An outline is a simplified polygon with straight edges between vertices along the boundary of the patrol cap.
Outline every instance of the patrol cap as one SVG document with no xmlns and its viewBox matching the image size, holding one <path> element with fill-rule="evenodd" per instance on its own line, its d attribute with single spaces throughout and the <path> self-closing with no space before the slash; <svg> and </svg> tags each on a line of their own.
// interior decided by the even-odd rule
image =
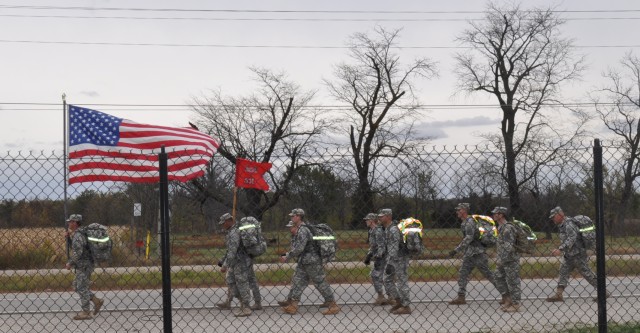
<svg viewBox="0 0 640 333">
<path fill-rule="evenodd" d="M 294 216 L 298 215 L 300 216 L 304 216 L 305 214 L 304 210 L 300 208 L 296 208 L 292 210 L 290 214 L 289 212 L 289 216 Z"/>
<path fill-rule="evenodd" d="M 555 215 L 563 212 L 562 208 L 559 206 L 557 206 L 550 211 L 549 219 L 552 219 Z"/>
<path fill-rule="evenodd" d="M 76 221 L 74 222 L 81 223 L 82 221 L 82 215 L 80 214 L 71 214 L 67 220 L 67 222 Z"/>
<path fill-rule="evenodd" d="M 458 203 L 458 204 L 455 208 L 456 211 L 462 209 L 463 209 L 468 212 L 470 209 L 470 204 L 468 203 Z"/>
<path fill-rule="evenodd" d="M 219 223 L 217 224 L 221 225 L 225 223 L 225 221 L 233 218 L 231 214 L 230 213 L 226 213 L 221 216 L 220 215 Z"/>
<path fill-rule="evenodd" d="M 492 214 L 500 213 L 504 215 L 506 215 L 508 211 L 508 209 L 506 207 L 498 206 L 491 211 Z"/>
<path fill-rule="evenodd" d="M 392 215 L 392 209 L 388 208 L 384 208 L 379 210 L 378 217 L 380 217 L 388 215 Z"/>
<path fill-rule="evenodd" d="M 295 225 L 293 221 L 289 221 L 287 225 L 285 226 L 288 227 L 289 227 L 289 228 L 294 226 Z"/>
<path fill-rule="evenodd" d="M 374 213 L 369 213 L 362 219 L 365 220 L 376 220 L 378 217 L 378 215 Z"/>
</svg>

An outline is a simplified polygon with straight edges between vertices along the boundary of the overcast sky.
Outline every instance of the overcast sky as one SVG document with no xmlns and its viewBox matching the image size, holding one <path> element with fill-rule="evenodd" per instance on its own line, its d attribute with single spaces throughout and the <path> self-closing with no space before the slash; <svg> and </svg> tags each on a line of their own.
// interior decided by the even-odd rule
<svg viewBox="0 0 640 333">
<path fill-rule="evenodd" d="M 458 49 L 455 39 L 469 24 L 464 20 L 481 18 L 487 2 L 477 0 L 429 1 L 330 0 L 318 1 L 157 1 L 16 1 L 0 0 L 0 147 L 4 151 L 33 150 L 62 150 L 62 118 L 61 95 L 65 93 L 70 104 L 103 104 L 91 108 L 143 123 L 184 127 L 194 115 L 184 107 L 144 107 L 140 105 L 183 105 L 215 88 L 228 95 L 249 94 L 254 87 L 247 66 L 258 66 L 285 71 L 305 89 L 319 90 L 315 104 L 336 105 L 327 95 L 321 79 L 332 77 L 332 66 L 347 59 L 347 50 L 342 48 L 350 35 L 356 32 L 370 32 L 376 24 L 389 28 L 403 28 L 397 44 L 406 47 L 398 51 L 402 59 L 410 60 L 418 56 L 427 56 L 438 63 L 439 79 L 419 82 L 418 91 L 421 102 L 428 105 L 458 105 L 495 103 L 486 96 L 453 98 L 455 83 L 451 58 Z M 586 92 L 601 85 L 601 74 L 609 66 L 615 66 L 625 53 L 639 45 L 640 5 L 637 1 L 610 0 L 605 2 L 589 0 L 545 1 L 525 1 L 523 7 L 555 5 L 568 20 L 563 29 L 564 36 L 575 40 L 579 53 L 586 54 L 589 67 L 582 82 L 566 87 L 565 95 L 571 101 L 586 101 Z M 434 108 L 419 121 L 420 132 L 436 137 L 433 143 L 439 145 L 478 144 L 480 133 L 498 130 L 501 113 L 498 109 L 457 107 L 453 108 Z M 130 105 L 116 108 L 108 104 Z"/>
</svg>

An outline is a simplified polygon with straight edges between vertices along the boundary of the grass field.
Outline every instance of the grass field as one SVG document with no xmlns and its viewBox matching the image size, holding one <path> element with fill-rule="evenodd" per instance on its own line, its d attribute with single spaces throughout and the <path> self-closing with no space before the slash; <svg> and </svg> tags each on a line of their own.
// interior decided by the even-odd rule
<svg viewBox="0 0 640 333">
<path fill-rule="evenodd" d="M 67 259 L 63 228 L 0 230 L 0 269 L 7 270 L 62 268 Z M 171 253 L 171 266 L 196 265 L 215 265 L 224 255 L 224 234 L 180 234 L 172 236 Z M 121 227 L 109 230 L 114 242 L 114 261 L 108 266 L 117 267 L 132 267 L 161 266 L 155 240 L 150 245 L 151 259 L 145 259 L 143 250 L 132 246 L 127 228 Z M 20 276 L 0 276 L 0 292 L 14 292 L 56 290 L 68 290 L 73 277 L 71 271 L 57 274 Z M 107 274 L 97 269 L 94 275 L 94 287 L 98 289 L 136 289 L 159 288 L 161 284 L 161 274 L 140 269 L 121 274 Z M 428 231 L 424 238 L 426 250 L 419 259 L 447 259 L 447 253 L 457 245 L 461 238 L 459 229 L 437 229 Z M 336 262 L 362 262 L 368 249 L 365 230 L 338 232 L 339 247 Z M 185 270 L 172 274 L 172 284 L 176 287 L 211 287 L 224 285 L 224 275 L 217 271 Z M 410 276 L 413 281 L 432 281 L 453 280 L 457 278 L 458 268 L 443 260 L 442 264 L 412 267 Z M 333 268 L 327 271 L 331 283 L 368 283 L 370 268 L 361 266 L 353 268 Z M 256 258 L 256 263 L 276 263 L 279 256 L 289 248 L 290 237 L 287 232 L 265 233 L 270 244 L 267 254 Z M 541 262 L 523 264 L 521 272 L 523 278 L 553 278 L 557 276 L 558 262 Z M 640 254 L 638 237 L 623 238 L 606 238 L 607 254 Z M 607 274 L 613 276 L 640 275 L 640 261 L 633 259 L 607 260 Z M 263 285 L 277 285 L 289 283 L 293 271 L 285 268 L 258 273 L 258 278 Z M 555 234 L 552 241 L 538 240 L 535 257 L 545 257 L 559 244 Z M 494 256 L 495 249 L 489 249 L 490 256 Z"/>
</svg>

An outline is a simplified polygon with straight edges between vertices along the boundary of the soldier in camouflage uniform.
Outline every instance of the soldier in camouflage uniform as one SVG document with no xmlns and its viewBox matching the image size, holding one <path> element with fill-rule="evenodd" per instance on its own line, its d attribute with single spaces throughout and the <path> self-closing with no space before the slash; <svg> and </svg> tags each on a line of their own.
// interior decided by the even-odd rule
<svg viewBox="0 0 640 333">
<path fill-rule="evenodd" d="M 369 249 L 366 257 L 364 261 L 366 265 L 370 264 L 371 259 L 373 259 L 374 265 L 370 274 L 377 297 L 373 305 L 388 305 L 389 301 L 384 297 L 384 287 L 383 280 L 385 260 L 385 231 L 383 226 L 378 223 L 378 216 L 374 213 L 369 213 L 364 219 L 368 228 L 368 237 Z"/>
<path fill-rule="evenodd" d="M 231 309 L 231 304 L 234 297 L 239 299 L 239 293 L 235 279 L 235 275 L 231 269 L 227 270 L 225 280 L 228 287 L 227 298 L 221 302 L 216 304 L 217 308 L 225 310 Z M 250 308 L 252 310 L 262 310 L 263 308 L 261 304 L 261 294 L 253 266 L 253 258 L 249 267 L 248 276 L 248 280 L 252 295 L 253 295 L 254 303 Z M 224 224 L 225 221 L 233 218 L 231 214 L 225 213 L 220 218 L 219 224 Z M 224 257 L 218 262 L 218 267 L 224 267 L 228 253 L 225 253 Z"/>
<path fill-rule="evenodd" d="M 568 277 L 574 269 L 577 269 L 588 282 L 595 288 L 597 288 L 597 280 L 596 275 L 589 267 L 587 253 L 583 243 L 579 239 L 579 229 L 574 223 L 572 218 L 565 215 L 561 207 L 555 207 L 550 212 L 549 218 L 557 225 L 559 230 L 560 246 L 552 251 L 552 255 L 556 256 L 563 255 L 559 273 L 559 279 L 556 292 L 546 299 L 547 302 L 564 302 L 563 293 L 568 283 Z M 608 291 L 606 297 L 610 296 Z M 593 301 L 597 301 L 596 297 Z"/>
<path fill-rule="evenodd" d="M 501 309 L 506 312 L 518 312 L 520 307 L 521 294 L 520 263 L 520 256 L 516 249 L 517 230 L 515 225 L 507 222 L 507 213 L 508 211 L 506 207 L 495 207 L 492 212 L 494 221 L 498 224 L 497 255 L 497 264 L 496 271 L 494 276 L 497 288 L 500 292 L 502 296 Z"/>
<path fill-rule="evenodd" d="M 91 275 L 94 269 L 94 263 L 88 245 L 86 236 L 81 231 L 78 231 L 82 222 L 82 216 L 79 214 L 72 214 L 67 221 L 68 223 L 68 236 L 71 237 L 71 249 L 69 259 L 65 266 L 68 270 L 75 269 L 75 277 L 73 284 L 75 291 L 79 294 L 82 311 L 72 318 L 75 320 L 84 320 L 93 318 L 90 312 L 90 302 L 94 303 L 94 309 L 93 314 L 96 315 L 100 310 L 104 302 L 103 300 L 96 297 L 89 289 L 91 281 L 90 282 Z"/>
<path fill-rule="evenodd" d="M 402 240 L 402 234 L 399 228 L 397 228 L 397 221 L 392 221 L 392 209 L 381 209 L 378 216 L 385 229 L 385 237 L 386 255 L 384 281 L 385 288 L 388 294 L 396 300 L 389 313 L 398 315 L 411 314 L 409 289 L 408 282 L 409 255 L 399 247 Z"/>
<path fill-rule="evenodd" d="M 304 289 L 308 286 L 310 279 L 313 283 L 324 299 L 324 303 L 320 306 L 328 309 L 322 312 L 323 315 L 331 315 L 339 313 L 340 309 L 336 304 L 333 291 L 331 287 L 327 282 L 322 260 L 320 256 L 318 246 L 313 240 L 313 236 L 310 229 L 306 225 L 304 221 L 304 212 L 301 208 L 296 208 L 289 214 L 291 221 L 287 224 L 293 237 L 290 251 L 280 258 L 280 263 L 285 263 L 290 259 L 297 258 L 297 264 L 292 283 L 292 287 L 286 301 L 278 303 L 283 307 L 283 311 L 288 314 L 297 314 L 299 302 Z"/>
<path fill-rule="evenodd" d="M 241 304 L 241 309 L 233 316 L 240 317 L 245 317 L 252 314 L 252 310 L 249 304 L 251 299 L 249 277 L 252 264 L 252 258 L 246 252 L 241 243 L 240 234 L 234 219 L 231 215 L 227 213 L 220 217 L 220 223 L 227 232 L 226 240 L 227 252 L 223 261 L 221 271 L 224 273 L 228 271 L 227 281 L 236 286 L 229 286 L 229 296 L 233 297 L 236 292 Z"/>
<path fill-rule="evenodd" d="M 478 228 L 473 218 L 469 215 L 470 205 L 467 203 L 460 203 L 455 208 L 457 216 L 462 222 L 461 227 L 463 235 L 463 239 L 457 247 L 449 253 L 450 257 L 454 257 L 458 253 L 463 252 L 462 264 L 459 273 L 458 284 L 459 288 L 457 297 L 448 303 L 451 305 L 459 305 L 466 304 L 466 288 L 469 277 L 473 269 L 477 267 L 485 277 L 495 286 L 493 274 L 489 268 L 488 259 L 485 248 L 480 241 Z"/>
</svg>

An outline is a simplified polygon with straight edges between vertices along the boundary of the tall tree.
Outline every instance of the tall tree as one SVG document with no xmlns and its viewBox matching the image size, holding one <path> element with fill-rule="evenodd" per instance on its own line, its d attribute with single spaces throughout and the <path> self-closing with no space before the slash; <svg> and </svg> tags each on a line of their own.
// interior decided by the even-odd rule
<svg viewBox="0 0 640 333">
<path fill-rule="evenodd" d="M 373 36 L 363 33 L 355 33 L 350 37 L 349 46 L 350 63 L 341 63 L 335 66 L 333 80 L 324 80 L 332 96 L 338 100 L 346 103 L 351 107 L 344 114 L 343 123 L 349 139 L 349 147 L 357 175 L 357 186 L 354 196 L 352 226 L 362 226 L 361 218 L 374 209 L 373 166 L 378 159 L 386 157 L 395 157 L 424 138 L 417 138 L 413 125 L 418 112 L 415 107 L 420 106 L 414 93 L 414 79 L 422 77 L 429 78 L 435 75 L 435 64 L 426 58 L 419 58 L 405 66 L 401 64 L 399 56 L 394 52 L 395 44 L 400 30 L 387 30 L 381 27 L 376 27 Z"/>
<path fill-rule="evenodd" d="M 615 216 L 615 225 L 621 226 L 629 209 L 629 205 L 632 197 L 635 192 L 634 183 L 640 175 L 640 58 L 629 52 L 620 61 L 621 69 L 609 69 L 603 76 L 609 81 L 605 87 L 591 94 L 595 107 L 596 112 L 603 123 L 614 135 L 622 141 L 621 149 L 624 154 L 621 189 Z M 618 228 L 611 228 L 611 230 L 623 231 Z"/>
<path fill-rule="evenodd" d="M 549 116 L 555 112 L 554 118 L 561 115 L 548 105 L 562 105 L 560 93 L 562 85 L 578 78 L 584 67 L 584 59 L 574 53 L 572 41 L 561 36 L 560 29 L 564 23 L 552 9 L 541 9 L 523 10 L 517 5 L 502 7 L 489 3 L 484 20 L 468 22 L 470 26 L 457 39 L 469 49 L 456 55 L 456 73 L 460 90 L 469 94 L 477 92 L 486 93 L 496 98 L 502 115 L 500 136 L 492 136 L 490 140 L 501 149 L 504 155 L 501 173 L 505 181 L 512 211 L 515 215 L 520 213 L 520 197 L 521 187 L 534 176 L 541 166 L 557 157 L 564 144 L 582 134 L 582 126 L 588 119 L 581 115 L 569 131 L 559 130 L 560 121 L 553 121 Z M 538 151 L 534 165 L 525 172 L 518 169 L 518 159 L 526 159 L 527 152 Z M 556 143 L 550 149 L 548 144 L 552 139 Z"/>
<path fill-rule="evenodd" d="M 254 216 L 260 219 L 265 211 L 274 206 L 286 191 L 291 179 L 301 167 L 313 164 L 304 158 L 313 155 L 309 150 L 315 148 L 322 134 L 330 125 L 321 111 L 310 106 L 316 91 L 303 91 L 299 85 L 289 79 L 285 73 L 256 67 L 250 69 L 258 85 L 257 91 L 249 96 L 231 97 L 223 96 L 221 92 L 213 92 L 211 97 L 196 98 L 194 109 L 196 116 L 195 123 L 203 130 L 220 140 L 219 154 L 234 166 L 237 157 L 260 162 L 270 162 L 276 158 L 279 164 L 265 176 L 273 189 L 268 193 L 252 189 L 245 190 L 246 201 L 239 203 L 239 209 L 248 215 Z M 189 184 L 204 201 L 208 198 L 231 205 L 231 198 L 220 196 L 218 192 L 208 186 L 213 183 L 208 177 L 204 177 Z"/>
</svg>

